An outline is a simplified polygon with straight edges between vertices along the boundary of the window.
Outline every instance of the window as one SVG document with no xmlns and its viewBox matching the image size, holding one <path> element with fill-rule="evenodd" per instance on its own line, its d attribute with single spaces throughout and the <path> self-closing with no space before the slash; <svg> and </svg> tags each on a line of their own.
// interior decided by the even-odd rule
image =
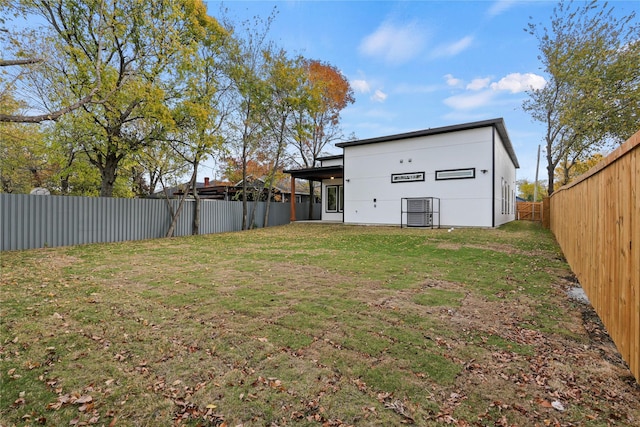
<svg viewBox="0 0 640 427">
<path fill-rule="evenodd" d="M 475 179 L 475 168 L 469 168 L 467 169 L 462 169 L 444 170 L 436 171 L 435 179 L 438 180 L 464 179 Z"/>
<path fill-rule="evenodd" d="M 326 212 L 343 212 L 344 195 L 343 186 L 333 185 L 326 187 Z"/>
<path fill-rule="evenodd" d="M 505 185 L 504 178 L 501 178 L 501 214 L 505 214 Z"/>
</svg>

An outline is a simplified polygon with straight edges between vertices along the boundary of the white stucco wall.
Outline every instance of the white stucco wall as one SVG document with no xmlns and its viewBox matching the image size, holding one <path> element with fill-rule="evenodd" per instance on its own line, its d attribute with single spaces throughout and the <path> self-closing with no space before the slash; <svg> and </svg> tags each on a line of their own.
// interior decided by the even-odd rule
<svg viewBox="0 0 640 427">
<path fill-rule="evenodd" d="M 493 161 L 492 156 L 493 126 L 407 139 L 344 147 L 344 194 L 345 200 L 344 223 L 381 224 L 399 225 L 401 221 L 401 197 L 440 197 L 440 226 L 493 226 L 493 211 Z M 437 170 L 462 169 L 475 168 L 475 178 L 436 181 L 435 176 Z M 425 172 L 425 182 L 391 183 L 391 174 Z M 500 199 L 499 190 L 496 197 Z M 515 189 L 515 173 L 513 179 Z"/>
<path fill-rule="evenodd" d="M 343 160 L 341 156 L 337 158 L 325 158 L 320 160 L 321 167 L 338 166 L 342 165 Z"/>
</svg>

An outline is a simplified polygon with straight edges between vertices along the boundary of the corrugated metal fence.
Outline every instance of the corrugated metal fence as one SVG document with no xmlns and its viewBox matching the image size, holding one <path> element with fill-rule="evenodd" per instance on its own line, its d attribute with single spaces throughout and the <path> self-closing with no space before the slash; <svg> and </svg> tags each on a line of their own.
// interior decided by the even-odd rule
<svg viewBox="0 0 640 427">
<path fill-rule="evenodd" d="M 62 196 L 41 196 L 17 194 L 0 194 L 0 250 L 18 250 L 106 242 L 149 239 L 164 237 L 171 222 L 171 217 L 166 200 L 152 199 L 129 199 Z M 202 200 L 201 209 L 200 234 L 209 234 L 242 230 L 242 202 Z M 195 202 L 186 200 L 173 235 L 183 236 L 192 234 L 192 221 Z M 268 227 L 290 223 L 290 203 L 271 203 Z M 266 203 L 261 202 L 256 204 L 255 222 L 257 227 L 262 227 Z M 296 211 L 300 220 L 306 219 L 308 204 L 298 204 Z M 314 218 L 320 219 L 320 204 L 314 207 Z M 176 211 L 179 200 L 169 200 Z M 250 210 L 255 204 L 249 203 Z"/>
<path fill-rule="evenodd" d="M 550 199 L 550 226 L 568 262 L 621 354 L 640 383 L 640 136 L 638 131 L 634 136 L 588 172 L 573 182 L 554 192 Z"/>
</svg>

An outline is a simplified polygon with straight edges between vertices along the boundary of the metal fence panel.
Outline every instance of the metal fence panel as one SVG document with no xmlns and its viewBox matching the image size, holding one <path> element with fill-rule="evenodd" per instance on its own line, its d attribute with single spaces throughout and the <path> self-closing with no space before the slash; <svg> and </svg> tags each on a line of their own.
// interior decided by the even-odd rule
<svg viewBox="0 0 640 427">
<path fill-rule="evenodd" d="M 166 199 L 127 199 L 71 196 L 40 196 L 20 194 L 0 194 L 0 250 L 18 250 L 94 243 L 149 239 L 164 237 L 171 222 L 171 215 Z M 242 201 L 201 200 L 200 234 L 209 234 L 242 230 Z M 173 236 L 184 236 L 192 234 L 192 226 L 195 204 L 194 200 L 188 200 L 184 202 Z M 290 215 L 290 203 L 270 203 L 268 226 L 288 224 Z M 265 203 L 260 202 L 255 204 L 255 224 L 259 227 L 263 226 Z M 304 211 L 305 215 L 298 219 L 306 219 L 308 204 L 298 204 L 297 211 Z M 171 199 L 170 203 L 174 211 L 178 210 L 179 200 Z M 320 219 L 320 205 L 314 207 L 314 218 Z M 254 207 L 254 203 L 249 203 L 249 210 Z"/>
</svg>

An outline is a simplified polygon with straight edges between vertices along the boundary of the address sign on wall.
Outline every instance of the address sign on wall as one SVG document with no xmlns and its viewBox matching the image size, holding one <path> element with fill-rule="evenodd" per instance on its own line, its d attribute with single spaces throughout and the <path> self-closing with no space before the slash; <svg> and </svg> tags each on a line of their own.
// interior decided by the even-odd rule
<svg viewBox="0 0 640 427">
<path fill-rule="evenodd" d="M 410 172 L 412 173 L 391 174 L 391 182 L 394 183 L 412 182 L 421 181 L 425 181 L 425 172 Z"/>
</svg>

